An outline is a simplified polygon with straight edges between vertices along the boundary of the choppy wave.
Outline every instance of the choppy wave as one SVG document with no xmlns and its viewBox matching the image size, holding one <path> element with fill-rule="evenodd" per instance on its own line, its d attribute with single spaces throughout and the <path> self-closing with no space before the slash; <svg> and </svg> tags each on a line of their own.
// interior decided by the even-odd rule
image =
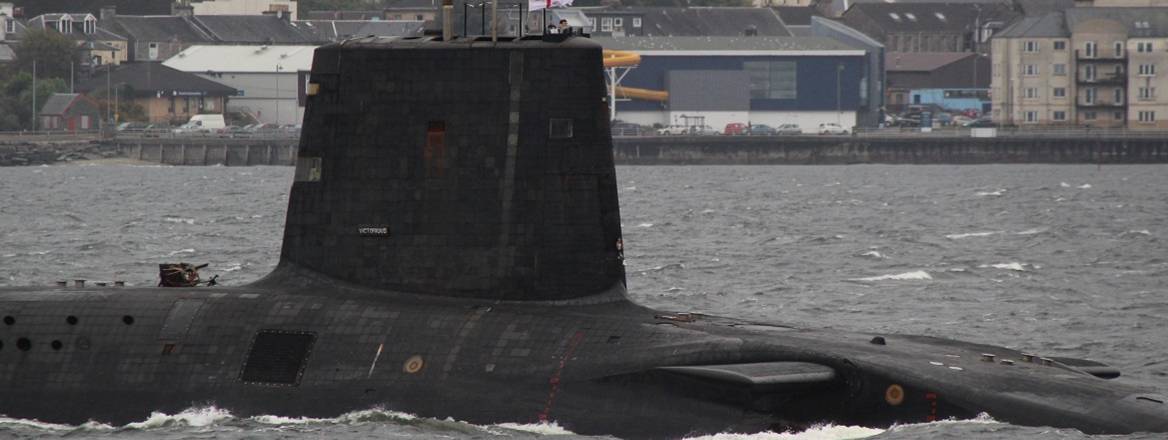
<svg viewBox="0 0 1168 440">
<path fill-rule="evenodd" d="M 900 281 L 909 280 L 930 280 L 934 278 L 927 272 L 922 270 L 914 271 L 896 274 L 890 274 L 854 279 L 856 281 L 877 281 L 896 280 Z"/>
<path fill-rule="evenodd" d="M 849 440 L 866 438 L 878 435 L 886 431 L 881 429 L 852 426 L 840 426 L 828 424 L 815 426 L 800 432 L 768 432 L 749 434 L 726 433 L 686 438 L 690 440 Z"/>
<path fill-rule="evenodd" d="M 985 264 L 977 266 L 980 268 L 992 268 L 1008 270 L 1017 271 L 1026 271 L 1024 264 L 1016 262 L 1011 262 L 1007 263 Z"/>
<path fill-rule="evenodd" d="M 1001 233 L 998 231 L 988 231 L 984 232 L 975 232 L 967 233 L 951 234 L 945 235 L 946 238 L 955 240 L 973 237 L 982 237 L 995 235 Z"/>
</svg>

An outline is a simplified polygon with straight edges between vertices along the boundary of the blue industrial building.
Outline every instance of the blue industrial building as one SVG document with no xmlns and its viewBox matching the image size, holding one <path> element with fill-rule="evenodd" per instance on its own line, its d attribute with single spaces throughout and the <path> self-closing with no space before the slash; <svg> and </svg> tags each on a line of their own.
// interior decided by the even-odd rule
<svg viewBox="0 0 1168 440">
<path fill-rule="evenodd" d="M 709 125 L 719 130 L 729 123 L 797 124 L 806 132 L 814 132 L 820 123 L 837 123 L 849 129 L 857 124 L 857 115 L 871 108 L 869 78 L 872 74 L 865 51 L 826 37 L 644 37 L 594 38 L 607 49 L 633 51 L 641 56 L 640 64 L 628 71 L 618 83 L 621 87 L 668 92 L 665 99 L 638 99 L 636 94 L 618 94 L 615 118 L 646 125 Z"/>
</svg>

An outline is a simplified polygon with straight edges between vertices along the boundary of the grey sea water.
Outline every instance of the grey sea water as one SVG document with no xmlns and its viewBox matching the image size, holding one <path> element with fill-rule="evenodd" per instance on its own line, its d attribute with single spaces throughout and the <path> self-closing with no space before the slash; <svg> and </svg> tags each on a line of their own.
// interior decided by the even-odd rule
<svg viewBox="0 0 1168 440">
<path fill-rule="evenodd" d="M 1168 166 L 1050 166 L 1042 165 L 908 166 L 865 165 L 830 167 L 617 167 L 630 290 L 633 300 L 656 308 L 763 319 L 799 326 L 932 335 L 1009 346 L 1048 355 L 1089 358 L 1110 363 L 1125 372 L 1120 381 L 1168 391 Z M 0 169 L 0 286 L 45 285 L 60 280 L 126 281 L 132 285 L 154 285 L 158 262 L 179 261 L 212 264 L 203 272 L 228 285 L 242 285 L 264 275 L 276 264 L 292 168 L 169 167 L 99 164 Z M 194 408 L 180 414 L 158 414 L 137 424 L 64 426 L 0 418 L 0 438 L 363 438 L 414 437 L 463 439 L 574 436 L 553 426 L 475 426 L 452 420 L 421 419 L 388 410 L 373 409 L 329 419 L 236 418 L 216 408 Z M 1075 431 L 1015 426 L 985 419 L 905 425 L 886 430 L 828 426 L 800 433 L 750 435 L 745 438 L 841 439 L 845 438 L 1060 439 L 1089 437 Z M 1140 439 L 1165 438 L 1161 433 L 1107 438 Z"/>
</svg>

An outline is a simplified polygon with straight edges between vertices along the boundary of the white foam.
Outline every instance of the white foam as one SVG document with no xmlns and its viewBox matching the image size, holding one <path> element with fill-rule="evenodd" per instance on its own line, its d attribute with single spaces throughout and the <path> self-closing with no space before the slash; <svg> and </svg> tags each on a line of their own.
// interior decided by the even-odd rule
<svg viewBox="0 0 1168 440">
<path fill-rule="evenodd" d="M 1092 188 L 1092 185 L 1088 184 L 1083 184 L 1079 186 L 1076 188 L 1083 189 L 1087 189 Z"/>
<path fill-rule="evenodd" d="M 136 429 L 147 429 L 177 425 L 181 426 L 204 427 L 234 418 L 229 412 L 212 406 L 213 407 L 189 408 L 175 415 L 170 415 L 160 412 L 153 412 L 145 421 L 126 424 L 125 428 Z"/>
<path fill-rule="evenodd" d="M 315 423 L 326 423 L 333 422 L 337 419 L 326 419 L 303 417 L 289 417 L 269 415 L 250 417 L 249 419 L 258 423 L 270 425 L 297 425 Z"/>
<path fill-rule="evenodd" d="M 1022 231 L 1017 232 L 1014 234 L 1019 235 L 1034 235 L 1039 234 L 1045 232 L 1045 230 L 1044 229 L 1036 228 L 1032 228 L 1034 229 L 1029 229 Z"/>
<path fill-rule="evenodd" d="M 242 270 L 242 264 L 238 263 L 228 263 L 231 265 L 225 269 L 222 270 L 222 272 L 230 272 Z"/>
<path fill-rule="evenodd" d="M 861 254 L 860 255 L 860 256 L 881 259 L 885 258 L 885 256 L 879 252 L 874 250 L 872 251 L 868 251 Z"/>
<path fill-rule="evenodd" d="M 1130 230 L 1125 232 L 1125 234 L 1136 235 L 1151 235 L 1150 231 L 1145 229 L 1143 230 Z"/>
<path fill-rule="evenodd" d="M 1002 263 L 985 265 L 985 264 L 977 266 L 980 268 L 992 268 L 1008 270 L 1019 271 L 1025 271 L 1023 264 L 1015 262 L 1011 262 L 1007 263 Z"/>
<path fill-rule="evenodd" d="M 1002 189 L 998 189 L 994 191 L 980 191 L 975 193 L 975 195 L 980 196 L 1001 196 L 1008 190 Z"/>
<path fill-rule="evenodd" d="M 195 220 L 190 218 L 170 217 L 164 217 L 162 221 L 173 223 L 181 223 L 190 225 L 194 225 Z"/>
<path fill-rule="evenodd" d="M 196 252 L 196 250 L 192 248 L 185 248 L 187 249 L 182 249 L 170 252 L 167 256 L 174 256 L 180 254 L 192 254 Z"/>
<path fill-rule="evenodd" d="M 784 432 L 780 433 L 766 432 L 751 434 L 725 433 L 687 438 L 691 440 L 851 440 L 872 437 L 885 432 L 885 430 L 854 426 L 838 426 L 830 425 L 818 425 L 801 432 Z"/>
<path fill-rule="evenodd" d="M 928 272 L 919 270 L 915 271 L 897 274 L 891 274 L 869 277 L 854 279 L 857 281 L 874 281 L 897 280 L 931 280 L 932 278 Z"/>
<path fill-rule="evenodd" d="M 1060 187 L 1067 188 L 1069 188 L 1071 185 L 1065 182 L 1060 182 Z"/>
<path fill-rule="evenodd" d="M 561 427 L 555 421 L 551 422 L 522 424 L 516 423 L 500 423 L 493 426 L 510 430 L 546 435 L 574 435 L 574 433 Z"/>
<path fill-rule="evenodd" d="M 638 224 L 638 227 L 644 228 L 648 228 L 654 226 L 654 224 L 652 223 L 640 223 L 642 224 Z"/>
<path fill-rule="evenodd" d="M 998 231 L 990 231 L 988 232 L 977 232 L 967 233 L 953 234 L 945 235 L 946 238 L 953 239 L 961 239 L 973 237 L 982 237 L 994 235 L 1001 233 Z"/>
</svg>

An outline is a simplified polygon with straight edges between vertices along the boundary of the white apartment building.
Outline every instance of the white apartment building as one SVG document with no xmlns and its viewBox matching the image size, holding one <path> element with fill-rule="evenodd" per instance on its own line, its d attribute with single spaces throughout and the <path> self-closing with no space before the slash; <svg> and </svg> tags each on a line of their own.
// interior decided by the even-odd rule
<svg viewBox="0 0 1168 440">
<path fill-rule="evenodd" d="M 1092 7 L 1069 9 L 1040 16 L 1023 18 L 996 35 L 992 41 L 993 69 L 991 91 L 994 120 L 1004 124 L 1025 125 L 1058 125 L 1088 127 L 1125 127 L 1135 129 L 1168 128 L 1168 54 L 1168 18 L 1168 8 L 1128 7 Z"/>
<path fill-rule="evenodd" d="M 190 3 L 195 15 L 259 15 L 265 12 L 280 12 L 286 14 L 290 14 L 291 20 L 298 20 L 296 0 L 204 0 Z"/>
</svg>

